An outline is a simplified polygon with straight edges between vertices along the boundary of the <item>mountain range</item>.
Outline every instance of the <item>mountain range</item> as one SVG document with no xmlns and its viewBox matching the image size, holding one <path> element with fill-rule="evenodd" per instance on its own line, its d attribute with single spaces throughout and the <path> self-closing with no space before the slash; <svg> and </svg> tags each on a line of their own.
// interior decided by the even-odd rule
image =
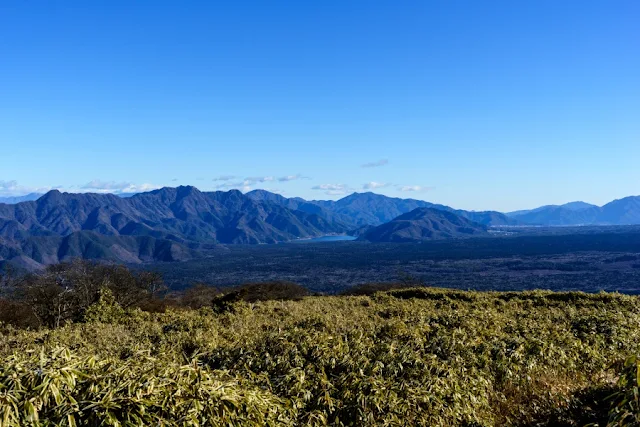
<svg viewBox="0 0 640 427">
<path fill-rule="evenodd" d="M 619 200 L 615 200 L 600 207 L 583 202 L 574 202 L 562 205 L 549 205 L 530 210 L 511 212 L 505 215 L 523 224 L 550 226 L 589 225 L 629 225 L 640 224 L 640 196 L 631 196 Z"/>
<path fill-rule="evenodd" d="M 263 190 L 254 190 L 245 195 L 255 200 L 271 201 L 293 209 L 298 209 L 330 217 L 334 220 L 347 225 L 353 229 L 370 225 L 377 226 L 388 222 L 404 214 L 419 208 L 432 208 L 451 212 L 468 219 L 482 224 L 495 226 L 502 225 L 519 225 L 518 221 L 496 211 L 473 211 L 457 210 L 448 206 L 435 204 L 421 200 L 394 198 L 370 192 L 352 194 L 336 201 L 330 201 L 318 200 L 308 201 L 298 198 L 289 199 Z"/>
<path fill-rule="evenodd" d="M 386 223 L 370 229 L 359 236 L 359 240 L 375 242 L 413 242 L 487 235 L 487 227 L 483 225 L 449 211 L 431 208 L 417 208 Z"/>
<path fill-rule="evenodd" d="M 468 211 L 455 209 L 448 206 L 436 204 L 420 200 L 393 198 L 373 193 L 355 193 L 337 201 L 317 200 L 308 201 L 298 197 L 289 198 L 263 190 L 255 190 L 245 194 L 251 199 L 278 204 L 292 210 L 296 210 L 319 215 L 330 220 L 340 222 L 350 227 L 357 227 L 383 224 L 402 214 L 419 207 L 431 207 L 456 213 L 468 219 L 487 225 L 541 225 L 545 226 L 580 225 L 623 225 L 640 224 L 640 196 L 632 196 L 611 202 L 603 206 L 599 206 L 580 201 L 571 202 L 561 205 L 547 205 L 532 209 L 503 213 L 495 211 Z M 0 197 L 0 204 L 14 204 L 26 201 L 34 201 L 44 195 L 39 193 L 33 193 L 22 196 Z M 133 197 L 137 193 L 117 194 L 121 198 Z"/>
<path fill-rule="evenodd" d="M 44 193 L 30 193 L 25 195 L 19 196 L 12 196 L 0 197 L 0 204 L 14 204 L 26 201 L 32 201 L 36 200 L 41 197 Z"/>
<path fill-rule="evenodd" d="M 0 260 L 17 259 L 24 264 L 48 264 L 79 256 L 94 259 L 107 259 L 124 262 L 165 261 L 189 259 L 216 248 L 220 244 L 247 244 L 272 243 L 347 231 L 349 227 L 314 214 L 286 208 L 276 203 L 256 201 L 235 190 L 224 192 L 201 192 L 193 186 L 161 189 L 124 198 L 109 194 L 82 194 L 62 193 L 54 189 L 37 200 L 11 204 L 0 204 Z"/>
<path fill-rule="evenodd" d="M 557 208 L 562 208 L 568 211 L 578 211 L 590 208 L 596 208 L 599 206 L 580 201 L 574 201 L 576 202 L 571 202 L 561 205 L 547 205 L 539 207 L 534 209 L 524 210 L 515 211 L 507 213 L 508 216 L 516 216 L 523 215 L 531 213 L 544 211 L 548 209 Z"/>
<path fill-rule="evenodd" d="M 268 244 L 332 234 L 350 234 L 366 241 L 416 241 L 484 235 L 491 226 L 610 224 L 640 224 L 640 197 L 630 197 L 614 201 L 601 207 L 580 202 L 504 214 L 496 211 L 467 211 L 414 199 L 393 198 L 373 193 L 355 193 L 336 201 L 289 198 L 263 190 L 257 190 L 244 194 L 237 190 L 209 192 L 202 192 L 191 186 L 167 188 L 122 197 L 110 194 L 68 193 L 53 190 L 33 200 L 0 205 L 0 262 L 10 260 L 29 269 L 77 257 L 132 263 L 185 260 L 211 255 L 224 250 L 226 244 Z"/>
</svg>

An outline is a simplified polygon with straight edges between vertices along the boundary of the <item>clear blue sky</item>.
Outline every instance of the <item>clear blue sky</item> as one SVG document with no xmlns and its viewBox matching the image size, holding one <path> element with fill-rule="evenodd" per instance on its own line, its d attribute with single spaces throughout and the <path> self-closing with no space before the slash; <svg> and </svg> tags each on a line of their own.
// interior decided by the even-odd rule
<svg viewBox="0 0 640 427">
<path fill-rule="evenodd" d="M 338 198 L 344 193 L 372 188 L 386 195 L 418 198 L 466 209 L 512 210 L 580 199 L 599 204 L 640 192 L 640 2 L 636 0 L 426 1 L 331 0 L 327 1 L 39 1 L 7 0 L 0 2 L 0 196 L 56 186 L 73 191 L 121 191 L 189 183 L 205 190 L 234 186 L 271 189 L 306 198 Z"/>
</svg>

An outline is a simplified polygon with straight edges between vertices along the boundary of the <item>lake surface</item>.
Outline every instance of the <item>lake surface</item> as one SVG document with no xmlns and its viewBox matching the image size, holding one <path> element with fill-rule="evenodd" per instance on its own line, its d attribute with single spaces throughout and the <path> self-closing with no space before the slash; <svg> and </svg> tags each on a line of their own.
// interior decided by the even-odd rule
<svg viewBox="0 0 640 427">
<path fill-rule="evenodd" d="M 324 236 L 308 239 L 301 239 L 292 241 L 291 243 L 307 243 L 328 242 L 347 241 L 351 241 L 356 240 L 356 237 L 345 235 L 327 235 L 329 236 Z"/>
</svg>

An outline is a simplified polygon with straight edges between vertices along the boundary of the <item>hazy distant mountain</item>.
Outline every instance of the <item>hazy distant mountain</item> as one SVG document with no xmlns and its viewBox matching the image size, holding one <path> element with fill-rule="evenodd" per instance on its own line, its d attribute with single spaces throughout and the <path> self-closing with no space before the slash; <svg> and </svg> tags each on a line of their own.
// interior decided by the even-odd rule
<svg viewBox="0 0 640 427">
<path fill-rule="evenodd" d="M 476 211 L 454 210 L 450 211 L 472 221 L 485 225 L 492 226 L 506 226 L 521 225 L 520 221 L 514 218 L 510 218 L 504 214 L 496 211 Z"/>
<path fill-rule="evenodd" d="M 48 263 L 75 256 L 133 262 L 148 260 L 183 259 L 193 257 L 205 245 L 220 243 L 272 243 L 347 231 L 347 226 L 332 223 L 315 214 L 286 208 L 276 203 L 253 200 L 238 191 L 204 193 L 193 187 L 179 187 L 162 189 L 123 198 L 110 194 L 73 194 L 50 191 L 36 201 L 0 205 L 0 258 L 26 256 L 40 263 Z"/>
<path fill-rule="evenodd" d="M 307 201 L 301 198 L 287 198 L 281 195 L 264 190 L 257 189 L 244 194 L 248 197 L 257 201 L 264 201 L 278 204 L 292 210 L 297 210 L 317 215 L 327 220 L 328 222 L 333 223 L 340 228 L 352 228 L 353 224 L 350 218 L 340 214 L 324 208 L 316 203 Z"/>
<path fill-rule="evenodd" d="M 603 206 L 597 219 L 597 223 L 602 224 L 627 225 L 636 224 L 640 224 L 640 196 L 632 196 L 613 201 Z"/>
<path fill-rule="evenodd" d="M 571 210 L 577 211 L 591 208 L 598 207 L 597 205 L 592 204 L 581 201 L 573 201 L 575 202 L 571 202 L 561 205 L 561 207 Z"/>
<path fill-rule="evenodd" d="M 339 200 L 335 201 L 328 201 L 316 200 L 311 202 L 322 207 L 327 210 L 334 212 L 350 219 L 351 223 L 356 226 L 371 225 L 379 225 L 387 222 L 403 214 L 420 207 L 429 207 L 440 208 L 446 210 L 452 209 L 442 205 L 438 205 L 423 201 L 411 199 L 407 199 L 393 198 L 378 194 L 367 192 L 365 193 L 354 193 Z"/>
<path fill-rule="evenodd" d="M 22 202 L 27 201 L 32 201 L 36 200 L 44 194 L 41 193 L 32 193 L 25 195 L 21 196 L 1 197 L 0 198 L 0 204 L 13 204 Z"/>
<path fill-rule="evenodd" d="M 251 197 L 260 200 L 269 200 L 290 208 L 313 212 L 330 220 L 349 225 L 353 230 L 368 225 L 377 226 L 392 220 L 400 215 L 421 207 L 428 207 L 453 212 L 468 219 L 487 225 L 518 225 L 518 221 L 510 218 L 501 213 L 492 211 L 480 212 L 457 210 L 450 207 L 419 200 L 394 198 L 370 192 L 362 193 L 354 193 L 336 201 L 326 201 L 320 200 L 306 201 L 300 198 L 290 199 L 262 190 L 257 190 L 246 194 Z M 323 210 L 316 210 L 312 206 L 319 206 Z"/>
<path fill-rule="evenodd" d="M 512 217 L 522 216 L 522 215 L 544 211 L 549 211 L 554 210 L 561 207 L 563 211 L 579 211 L 593 208 L 597 208 L 599 206 L 580 201 L 574 201 L 576 202 L 571 202 L 561 205 L 547 205 L 539 207 L 534 209 L 524 210 L 515 211 L 506 213 L 507 216 Z"/>
<path fill-rule="evenodd" d="M 466 219 L 452 212 L 431 208 L 418 208 L 410 212 L 402 215 L 389 222 L 374 228 L 361 235 L 359 239 L 374 242 L 415 242 L 431 240 L 457 238 L 466 237 L 488 235 L 486 226 Z"/>
<path fill-rule="evenodd" d="M 530 210 L 513 212 L 506 214 L 511 218 L 526 224 L 551 226 L 574 225 L 625 225 L 640 224 L 640 196 L 633 196 L 613 201 L 601 207 L 582 202 L 574 202 L 563 205 L 550 205 Z"/>
<path fill-rule="evenodd" d="M 579 210 L 576 210 L 560 206 L 547 206 L 529 211 L 520 214 L 510 215 L 510 217 L 519 221 L 525 224 L 557 226 L 568 225 L 577 225 L 592 224 L 596 223 L 600 211 L 600 207 L 591 207 Z"/>
<path fill-rule="evenodd" d="M 0 204 L 14 204 L 23 202 L 28 201 L 34 201 L 43 196 L 45 193 L 31 193 L 29 194 L 20 196 L 4 197 L 0 197 Z M 140 193 L 119 193 L 114 195 L 120 197 L 127 198 Z"/>
<path fill-rule="evenodd" d="M 370 225 L 376 226 L 392 220 L 403 214 L 423 207 L 436 209 L 455 213 L 470 220 L 487 225 L 516 225 L 519 221 L 509 218 L 501 213 L 493 211 L 473 211 L 457 210 L 448 206 L 412 199 L 393 198 L 378 194 L 368 192 L 366 193 L 355 193 L 337 201 L 312 201 L 326 209 L 331 210 L 345 217 L 349 217 L 357 226 Z"/>
</svg>

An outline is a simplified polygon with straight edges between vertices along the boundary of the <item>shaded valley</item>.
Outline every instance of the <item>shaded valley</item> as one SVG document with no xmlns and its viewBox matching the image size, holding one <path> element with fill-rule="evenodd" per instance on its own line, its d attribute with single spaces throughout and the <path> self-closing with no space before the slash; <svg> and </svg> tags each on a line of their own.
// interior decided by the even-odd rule
<svg viewBox="0 0 640 427">
<path fill-rule="evenodd" d="M 433 241 L 420 243 L 389 243 L 343 242 L 249 246 L 245 245 L 230 246 L 211 258 L 177 263 L 157 263 L 143 267 L 162 273 L 173 289 L 180 289 L 199 283 L 222 287 L 245 283 L 278 280 L 287 280 L 301 284 L 315 292 L 338 293 L 359 285 L 370 283 L 406 281 L 410 283 L 462 289 L 489 290 L 510 290 L 537 289 L 598 291 L 602 290 L 617 291 L 634 294 L 640 293 L 640 228 L 593 228 L 586 234 L 528 234 L 504 237 L 488 237 Z"/>
</svg>

